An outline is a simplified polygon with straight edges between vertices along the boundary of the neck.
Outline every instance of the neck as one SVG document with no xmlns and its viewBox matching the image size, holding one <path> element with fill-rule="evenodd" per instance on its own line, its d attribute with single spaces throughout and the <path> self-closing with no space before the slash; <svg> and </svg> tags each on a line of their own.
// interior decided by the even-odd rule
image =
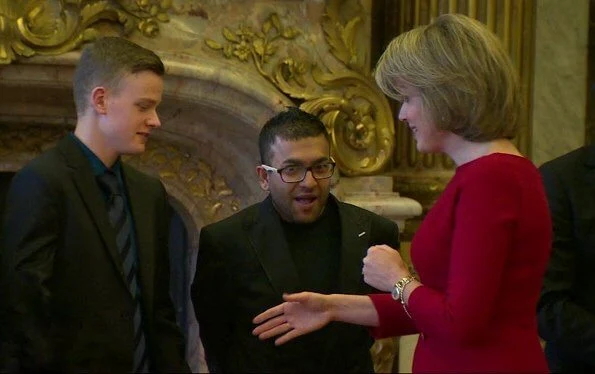
<svg viewBox="0 0 595 374">
<path fill-rule="evenodd" d="M 111 168 L 115 163 L 120 155 L 110 147 L 104 137 L 99 131 L 99 124 L 97 120 L 92 118 L 84 117 L 78 120 L 75 128 L 74 135 L 94 153 L 103 163 L 107 168 Z"/>
<path fill-rule="evenodd" d="M 501 153 L 522 156 L 514 144 L 509 139 L 499 139 L 483 142 L 475 142 L 466 140 L 459 136 L 454 134 L 450 134 L 452 135 L 446 143 L 443 151 L 450 157 L 451 157 L 457 166 L 460 166 L 484 156 L 495 153 Z"/>
</svg>

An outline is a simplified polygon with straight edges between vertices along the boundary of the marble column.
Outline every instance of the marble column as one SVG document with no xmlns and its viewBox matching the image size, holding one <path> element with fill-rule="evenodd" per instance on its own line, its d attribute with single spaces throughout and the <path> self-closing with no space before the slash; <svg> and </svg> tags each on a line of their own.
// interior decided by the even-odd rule
<svg viewBox="0 0 595 374">
<path fill-rule="evenodd" d="M 532 158 L 536 165 L 540 165 L 544 162 L 584 145 L 585 135 L 587 96 L 587 64 L 589 16 L 589 0 L 538 0 L 536 4 L 534 69 L 533 74 L 533 100 L 532 111 Z"/>
</svg>

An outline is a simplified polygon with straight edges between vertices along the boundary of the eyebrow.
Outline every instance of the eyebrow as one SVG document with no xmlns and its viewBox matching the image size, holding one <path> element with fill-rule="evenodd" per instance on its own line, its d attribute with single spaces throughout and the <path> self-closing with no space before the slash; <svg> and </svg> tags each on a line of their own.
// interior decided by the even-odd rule
<svg viewBox="0 0 595 374">
<path fill-rule="evenodd" d="M 135 104 L 146 104 L 148 103 L 154 105 L 158 104 L 158 101 L 154 100 L 155 99 L 145 98 L 141 98 L 137 100 L 136 99 Z"/>
<path fill-rule="evenodd" d="M 304 165 L 304 162 L 300 160 L 296 159 L 291 159 L 291 158 L 286 160 L 281 164 L 284 165 Z M 322 157 L 312 162 L 312 165 L 327 161 L 330 161 L 330 157 Z"/>
</svg>

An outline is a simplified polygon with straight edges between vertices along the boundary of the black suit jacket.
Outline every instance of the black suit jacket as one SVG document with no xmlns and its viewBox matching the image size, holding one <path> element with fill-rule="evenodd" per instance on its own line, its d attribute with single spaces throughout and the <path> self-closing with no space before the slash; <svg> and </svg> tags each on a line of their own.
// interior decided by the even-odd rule
<svg viewBox="0 0 595 374">
<path fill-rule="evenodd" d="M 3 328 L 4 360 L 9 369 L 24 370 L 49 370 L 61 372 L 128 372 L 132 369 L 133 351 L 133 319 L 134 303 L 126 282 L 113 230 L 109 222 L 105 200 L 96 182 L 90 163 L 74 140 L 68 136 L 51 149 L 28 164 L 15 175 L 7 195 L 2 258 L 5 291 L 8 295 L 4 315 Z M 127 188 L 135 228 L 139 262 L 139 277 L 148 344 L 153 371 L 189 371 L 184 357 L 183 339 L 175 322 L 175 313 L 169 294 L 169 264 L 168 243 L 169 209 L 165 190 L 159 181 L 122 163 L 123 177 Z"/>
<path fill-rule="evenodd" d="M 546 354 L 552 371 L 579 372 L 595 372 L 595 146 L 581 148 L 545 164 L 540 168 L 543 178 L 553 220 L 554 238 L 550 263 L 545 275 L 543 290 L 538 306 L 538 318 L 540 335 L 546 342 Z"/>
<path fill-rule="evenodd" d="M 192 289 L 192 297 L 209 368 L 213 371 L 232 372 L 373 372 L 369 349 L 373 341 L 365 327 L 338 323 L 333 323 L 320 331 L 303 337 L 279 347 L 274 347 L 274 339 L 261 341 L 250 333 L 255 327 L 251 321 L 259 313 L 282 302 L 282 294 L 303 291 L 288 245 L 285 240 L 280 220 L 269 198 L 260 203 L 252 206 L 220 222 L 205 227 L 201 230 L 196 274 Z M 363 282 L 361 273 L 363 260 L 370 245 L 385 244 L 398 248 L 398 228 L 394 222 L 352 205 L 339 202 L 331 196 L 328 203 L 337 204 L 341 225 L 341 255 L 339 293 L 352 294 L 365 294 L 374 290 Z M 315 362 L 311 359 L 314 353 L 323 351 L 324 360 Z M 324 339 L 317 339 L 318 332 Z"/>
</svg>

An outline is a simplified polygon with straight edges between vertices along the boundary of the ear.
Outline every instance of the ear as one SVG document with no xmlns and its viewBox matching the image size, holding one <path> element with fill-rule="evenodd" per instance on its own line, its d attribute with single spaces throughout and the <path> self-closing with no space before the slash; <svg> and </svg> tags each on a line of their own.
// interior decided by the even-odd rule
<svg viewBox="0 0 595 374">
<path fill-rule="evenodd" d="M 262 190 L 267 191 L 269 190 L 269 182 L 268 177 L 269 177 L 268 173 L 265 169 L 260 166 L 256 166 L 256 172 L 259 179 L 259 183 L 261 187 Z"/>
<path fill-rule="evenodd" d="M 91 105 L 95 112 L 99 114 L 107 114 L 107 91 L 105 87 L 99 86 L 93 89 L 91 93 Z"/>
</svg>

